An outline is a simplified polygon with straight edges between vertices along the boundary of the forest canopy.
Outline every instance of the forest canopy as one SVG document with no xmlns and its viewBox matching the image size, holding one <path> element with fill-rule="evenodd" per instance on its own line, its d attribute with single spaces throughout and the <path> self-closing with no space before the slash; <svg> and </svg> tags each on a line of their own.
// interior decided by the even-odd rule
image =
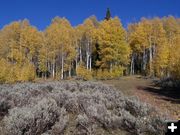
<svg viewBox="0 0 180 135">
<path fill-rule="evenodd" d="M 44 31 L 40 31 L 35 27 L 31 25 L 27 19 L 13 22 L 3 27 L 0 31 L 0 82 L 3 83 L 15 82 L 32 81 L 37 78 L 41 78 L 66 79 L 75 76 L 82 77 L 85 81 L 93 78 L 98 79 L 111 79 L 130 74 L 141 74 L 153 77 L 171 77 L 175 79 L 180 79 L 180 19 L 171 16 L 160 18 L 156 17 L 151 19 L 143 18 L 138 22 L 129 24 L 127 29 L 123 28 L 122 24 L 119 18 L 117 17 L 112 18 L 108 12 L 106 19 L 99 22 L 94 15 L 88 18 L 81 24 L 75 27 L 74 28 L 66 18 L 55 17 L 50 24 Z"/>
</svg>

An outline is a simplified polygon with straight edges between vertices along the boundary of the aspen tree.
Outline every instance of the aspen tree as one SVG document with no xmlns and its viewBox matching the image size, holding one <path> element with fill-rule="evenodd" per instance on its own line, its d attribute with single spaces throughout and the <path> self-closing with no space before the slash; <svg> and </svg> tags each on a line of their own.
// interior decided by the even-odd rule
<svg viewBox="0 0 180 135">
<path fill-rule="evenodd" d="M 101 22 L 99 28 L 98 28 L 96 33 L 99 46 L 100 50 L 99 51 L 100 59 L 102 60 L 96 62 L 103 69 L 108 69 L 111 73 L 115 66 L 124 66 L 128 64 L 129 63 L 129 59 L 130 49 L 125 39 L 125 31 L 122 26 L 120 21 L 119 18 L 115 17 L 114 19 L 108 20 L 110 21 L 105 20 Z"/>
</svg>

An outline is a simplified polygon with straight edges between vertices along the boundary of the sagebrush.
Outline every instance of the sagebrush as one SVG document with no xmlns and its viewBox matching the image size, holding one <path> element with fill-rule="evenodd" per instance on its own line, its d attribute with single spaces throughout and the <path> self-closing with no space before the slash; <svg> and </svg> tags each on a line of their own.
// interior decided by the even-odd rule
<svg viewBox="0 0 180 135">
<path fill-rule="evenodd" d="M 61 82 L 32 83 L 25 83 L 10 85 L 0 85 L 0 135 L 48 135 L 71 134 L 78 134 L 97 135 L 99 130 L 103 130 L 104 133 L 109 134 L 116 134 L 112 131 L 120 130 L 125 131 L 129 134 L 143 134 L 155 134 L 159 135 L 164 134 L 164 118 L 158 115 L 152 107 L 144 103 L 142 103 L 136 98 L 125 97 L 123 94 L 112 87 L 104 84 L 95 82 L 67 81 Z"/>
</svg>

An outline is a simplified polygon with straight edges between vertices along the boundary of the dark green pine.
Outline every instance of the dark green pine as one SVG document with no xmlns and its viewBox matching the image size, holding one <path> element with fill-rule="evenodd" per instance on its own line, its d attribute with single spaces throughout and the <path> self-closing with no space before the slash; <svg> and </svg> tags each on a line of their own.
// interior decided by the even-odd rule
<svg viewBox="0 0 180 135">
<path fill-rule="evenodd" d="M 105 19 L 108 20 L 112 19 L 111 18 L 111 13 L 109 8 L 107 8 L 106 15 Z"/>
</svg>

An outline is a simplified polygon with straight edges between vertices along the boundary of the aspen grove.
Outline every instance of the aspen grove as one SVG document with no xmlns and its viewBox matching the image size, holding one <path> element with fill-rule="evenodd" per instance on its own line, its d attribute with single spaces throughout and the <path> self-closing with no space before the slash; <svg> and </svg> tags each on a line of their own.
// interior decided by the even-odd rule
<svg viewBox="0 0 180 135">
<path fill-rule="evenodd" d="M 120 19 L 117 17 L 112 18 L 109 14 L 104 20 L 98 21 L 94 15 L 88 18 L 81 24 L 75 27 L 74 28 L 66 18 L 55 17 L 50 24 L 44 31 L 40 31 L 35 27 L 30 24 L 28 20 L 16 21 L 4 26 L 0 31 L 0 83 L 8 83 L 28 81 L 32 81 L 38 78 L 68 79 L 77 76 L 85 80 L 96 79 L 110 79 L 117 78 L 124 75 L 142 74 L 147 76 L 164 78 L 165 77 L 170 77 L 174 79 L 180 79 L 180 19 L 172 16 L 160 18 L 153 18 L 151 19 L 143 18 L 138 22 L 129 24 L 127 29 L 123 28 Z"/>
</svg>

